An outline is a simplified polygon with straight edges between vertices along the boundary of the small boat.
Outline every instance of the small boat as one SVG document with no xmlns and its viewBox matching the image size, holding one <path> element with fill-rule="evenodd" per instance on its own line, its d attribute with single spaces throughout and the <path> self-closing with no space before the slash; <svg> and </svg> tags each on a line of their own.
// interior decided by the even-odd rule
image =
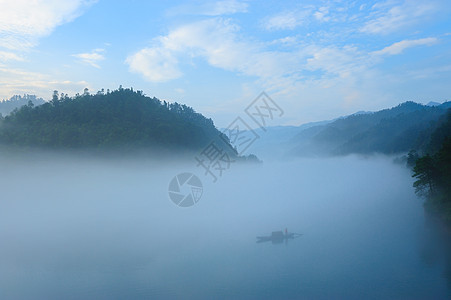
<svg viewBox="0 0 451 300">
<path fill-rule="evenodd" d="M 272 232 L 270 236 L 257 236 L 257 243 L 267 242 L 270 241 L 274 244 L 281 243 L 288 240 L 289 239 L 293 239 L 302 236 L 302 234 L 294 233 L 288 233 L 287 229 L 285 229 L 285 233 L 282 231 L 276 231 Z"/>
</svg>

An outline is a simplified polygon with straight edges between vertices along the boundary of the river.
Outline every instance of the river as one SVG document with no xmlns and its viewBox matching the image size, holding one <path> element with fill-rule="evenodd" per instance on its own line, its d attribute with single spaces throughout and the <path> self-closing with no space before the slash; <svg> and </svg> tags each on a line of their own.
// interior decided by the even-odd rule
<svg viewBox="0 0 451 300">
<path fill-rule="evenodd" d="M 352 157 L 321 159 L 303 159 L 252 166 L 231 165 L 215 183 L 193 162 L 114 159 L 92 159 L 61 156 L 23 159 L 16 157 L 2 159 L 0 211 L 0 299 L 318 299 L 448 299 L 451 295 L 451 248 L 439 230 L 425 218 L 421 200 L 415 196 L 409 170 L 385 157 Z M 168 186 L 171 179 L 181 172 L 194 172 L 203 183 L 203 195 L 193 207 L 180 208 L 169 199 Z M 256 236 L 264 236 L 285 229 L 303 236 L 285 241 L 257 243 Z"/>
</svg>

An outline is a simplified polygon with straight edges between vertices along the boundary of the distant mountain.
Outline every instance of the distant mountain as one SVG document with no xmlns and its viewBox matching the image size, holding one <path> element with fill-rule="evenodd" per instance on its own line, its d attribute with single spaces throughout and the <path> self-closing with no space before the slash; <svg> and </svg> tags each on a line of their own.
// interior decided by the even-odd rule
<svg viewBox="0 0 451 300">
<path fill-rule="evenodd" d="M 359 111 L 351 115 L 358 115 L 369 114 L 374 113 L 370 111 Z"/>
<path fill-rule="evenodd" d="M 366 154 L 373 153 L 380 153 L 389 154 L 406 152 L 412 149 L 418 149 L 423 148 L 425 132 L 433 130 L 437 125 L 438 120 L 446 113 L 447 109 L 451 107 L 451 102 L 446 102 L 438 106 L 427 106 L 412 102 L 405 102 L 393 108 L 365 114 L 356 114 L 343 118 L 338 119 L 325 125 L 311 127 L 298 133 L 291 141 L 295 146 L 291 149 L 290 153 L 297 156 L 301 155 L 344 155 L 354 153 Z"/>
<path fill-rule="evenodd" d="M 227 142 L 220 138 L 221 134 L 216 128 L 211 120 L 196 112 L 192 108 L 182 104 L 162 102 L 158 99 L 145 96 L 140 90 L 120 89 L 106 94 L 86 95 L 70 98 L 66 96 L 59 98 L 56 94 L 50 102 L 37 106 L 29 105 L 23 106 L 0 120 L 0 144 L 9 146 L 26 147 L 36 147 L 58 149 L 115 149 L 128 150 L 153 148 L 192 151 L 200 151 L 212 142 L 222 149 L 235 153 Z"/>
<path fill-rule="evenodd" d="M 430 102 L 425 105 L 428 106 L 437 106 L 441 105 L 441 103 L 432 101 L 430 101 Z"/>
<path fill-rule="evenodd" d="M 254 153 L 265 161 L 268 161 L 278 159 L 286 154 L 286 150 L 291 148 L 294 146 L 291 141 L 294 136 L 306 129 L 313 127 L 325 125 L 334 121 L 332 120 L 306 123 L 299 126 L 270 126 L 265 128 L 265 130 L 258 128 L 253 130 L 258 134 L 259 137 L 252 145 L 249 149 L 250 152 Z"/>
<path fill-rule="evenodd" d="M 35 106 L 40 105 L 45 103 L 45 102 L 42 98 L 38 98 L 34 95 L 28 95 L 26 94 L 22 96 L 20 95 L 16 95 L 12 97 L 8 100 L 0 101 L 0 113 L 4 116 L 12 112 L 14 109 L 19 108 L 24 105 L 26 105 L 31 101 Z"/>
<path fill-rule="evenodd" d="M 341 116 L 334 119 L 307 123 L 297 126 L 276 126 L 268 127 L 263 130 L 259 128 L 255 130 L 259 137 L 249 150 L 265 161 L 277 159 L 292 155 L 294 151 L 289 151 L 299 146 L 299 140 L 308 144 L 312 141 L 309 140 L 324 129 L 327 125 L 339 120 L 345 119 L 354 116 L 369 115 L 374 113 L 370 111 L 358 111 L 358 112 L 345 116 Z M 307 148 L 311 146 L 312 150 L 308 155 L 316 155 L 314 149 L 317 149 L 313 146 L 303 145 Z M 304 151 L 305 155 L 308 151 Z"/>
<path fill-rule="evenodd" d="M 307 123 L 299 126 L 274 126 L 263 129 L 254 129 L 259 137 L 249 150 L 265 161 L 295 156 L 309 156 L 342 155 L 354 153 L 366 154 L 373 153 L 383 153 L 387 154 L 407 152 L 413 149 L 417 150 L 421 153 L 433 150 L 434 143 L 430 141 L 432 133 L 442 121 L 447 109 L 451 107 L 451 102 L 447 102 L 437 105 L 424 105 L 409 101 L 389 109 L 385 109 L 377 112 L 361 111 L 331 120 Z"/>
</svg>

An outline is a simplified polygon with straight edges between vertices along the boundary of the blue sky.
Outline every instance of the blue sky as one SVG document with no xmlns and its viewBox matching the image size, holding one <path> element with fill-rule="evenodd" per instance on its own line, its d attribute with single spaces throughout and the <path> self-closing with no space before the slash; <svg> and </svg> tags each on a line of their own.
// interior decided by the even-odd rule
<svg viewBox="0 0 451 300">
<path fill-rule="evenodd" d="M 160 99 L 185 103 L 214 120 L 221 128 L 234 120 L 261 91 L 266 91 L 286 112 L 277 124 L 292 125 L 332 118 L 362 110 L 378 110 L 409 100 L 425 103 L 432 101 L 442 102 L 449 99 L 451 88 L 451 2 L 445 0 L 331 1 L 166 1 L 0 0 L 0 99 L 6 99 L 15 94 L 35 94 L 46 99 L 50 99 L 54 89 L 72 95 L 88 87 L 92 93 L 103 89 L 115 89 L 120 85 L 141 90 L 146 94 Z"/>
</svg>

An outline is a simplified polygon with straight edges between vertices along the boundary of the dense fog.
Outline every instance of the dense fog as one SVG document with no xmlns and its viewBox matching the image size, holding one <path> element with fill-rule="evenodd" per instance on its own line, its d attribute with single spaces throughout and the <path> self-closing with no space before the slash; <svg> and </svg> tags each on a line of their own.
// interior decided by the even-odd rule
<svg viewBox="0 0 451 300">
<path fill-rule="evenodd" d="M 231 298 L 256 299 L 280 297 L 285 298 L 358 298 L 368 296 L 376 298 L 439 298 L 448 296 L 443 264 L 436 262 L 444 259 L 438 237 L 429 237 L 424 219 L 421 200 L 414 195 L 410 171 L 389 157 L 349 157 L 318 159 L 305 159 L 249 165 L 232 164 L 214 184 L 194 159 L 106 158 L 54 154 L 2 155 L 0 218 L 0 299 L 38 298 L 43 299 L 94 299 L 187 298 Z M 176 174 L 193 171 L 203 183 L 203 193 L 198 204 L 182 209 L 169 199 L 168 184 Z M 285 229 L 303 236 L 278 243 L 256 243 L 256 237 Z"/>
</svg>

